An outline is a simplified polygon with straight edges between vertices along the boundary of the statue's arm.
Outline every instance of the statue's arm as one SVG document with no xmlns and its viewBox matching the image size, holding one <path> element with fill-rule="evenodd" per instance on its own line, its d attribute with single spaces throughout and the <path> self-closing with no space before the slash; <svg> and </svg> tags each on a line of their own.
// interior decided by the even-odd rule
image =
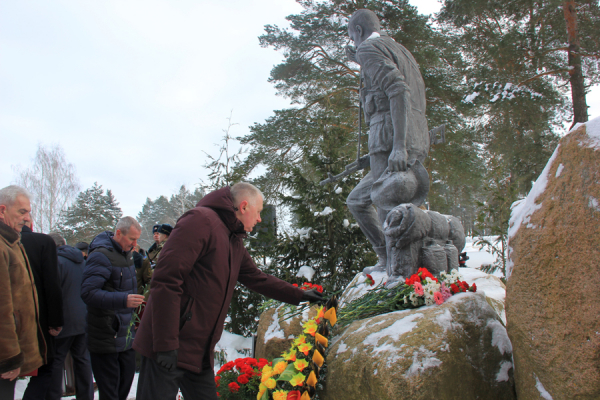
<svg viewBox="0 0 600 400">
<path fill-rule="evenodd" d="M 389 170 L 396 171 L 400 170 L 404 171 L 407 167 L 407 161 L 406 140 L 410 102 L 410 90 L 406 83 L 403 75 L 394 62 L 378 49 L 374 47 L 361 46 L 357 54 L 357 58 L 366 74 L 372 78 L 372 84 L 382 90 L 389 99 L 391 116 L 394 134 L 393 141 L 393 148 L 388 161 Z"/>
</svg>

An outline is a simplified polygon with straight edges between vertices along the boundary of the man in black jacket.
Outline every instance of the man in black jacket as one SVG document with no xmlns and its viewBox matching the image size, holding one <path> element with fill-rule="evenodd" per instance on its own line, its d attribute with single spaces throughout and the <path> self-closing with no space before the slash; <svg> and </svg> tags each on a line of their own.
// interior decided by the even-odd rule
<svg viewBox="0 0 600 400">
<path fill-rule="evenodd" d="M 56 242 L 58 257 L 58 269 L 62 290 L 64 323 L 62 331 L 55 339 L 55 356 L 52 368 L 52 378 L 50 387 L 45 400 L 59 400 L 62 396 L 62 382 L 65 358 L 70 350 L 73 359 L 76 395 L 76 400 L 93 400 L 93 385 L 91 364 L 86 342 L 86 305 L 80 297 L 82 277 L 85 267 L 85 261 L 82 253 L 79 249 L 66 245 L 65 239 L 59 233 L 50 233 L 49 235 Z"/>
<path fill-rule="evenodd" d="M 52 374 L 52 364 L 54 356 L 54 337 L 60 333 L 63 325 L 63 315 L 62 292 L 58 275 L 56 246 L 53 239 L 45 234 L 32 232 L 31 226 L 24 225 L 21 234 L 21 241 L 26 251 L 31 267 L 38 296 L 39 308 L 39 321 L 44 337 L 39 336 L 40 348 L 44 347 L 44 340 L 47 348 L 47 357 L 45 365 L 39 368 L 37 376 L 31 377 L 22 400 L 31 400 L 44 399 L 48 390 Z"/>
<path fill-rule="evenodd" d="M 130 323 L 134 309 L 143 302 L 144 296 L 137 294 L 137 284 L 131 251 L 136 244 L 141 234 L 141 225 L 132 217 L 122 217 L 116 225 L 115 233 L 108 231 L 100 233 L 90 243 L 90 250 L 82 280 L 81 296 L 87 307 L 87 324 L 88 344 L 94 377 L 102 400 L 126 400 L 128 396 L 135 373 L 135 353 L 131 346 L 135 332 Z"/>
</svg>

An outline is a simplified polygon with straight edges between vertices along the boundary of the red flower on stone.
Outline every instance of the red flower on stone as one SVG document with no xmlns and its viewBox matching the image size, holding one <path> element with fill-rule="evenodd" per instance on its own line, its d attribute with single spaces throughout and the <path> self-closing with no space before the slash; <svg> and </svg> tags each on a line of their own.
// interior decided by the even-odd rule
<svg viewBox="0 0 600 400">
<path fill-rule="evenodd" d="M 459 293 L 461 291 L 459 287 L 455 284 L 451 284 L 450 287 L 451 289 L 453 294 Z"/>
<path fill-rule="evenodd" d="M 476 284 L 474 283 L 473 283 L 470 288 L 469 290 L 473 292 L 476 292 L 477 290 Z"/>
<path fill-rule="evenodd" d="M 227 386 L 229 386 L 229 390 L 233 393 L 235 393 L 239 391 L 240 387 L 237 383 L 233 382 L 232 382 Z"/>
<path fill-rule="evenodd" d="M 245 374 L 238 376 L 237 381 L 241 384 L 247 384 L 249 381 L 249 376 Z"/>
<path fill-rule="evenodd" d="M 365 283 L 370 286 L 373 286 L 375 282 L 373 278 L 370 274 L 366 274 L 367 279 L 366 279 Z"/>
</svg>

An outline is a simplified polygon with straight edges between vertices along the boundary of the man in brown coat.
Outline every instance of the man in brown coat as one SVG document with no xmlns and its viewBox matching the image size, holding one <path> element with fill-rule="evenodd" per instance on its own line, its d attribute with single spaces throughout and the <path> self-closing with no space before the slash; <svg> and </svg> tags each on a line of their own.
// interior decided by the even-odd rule
<svg viewBox="0 0 600 400">
<path fill-rule="evenodd" d="M 26 374 L 33 371 L 42 365 L 45 354 L 45 344 L 42 342 L 42 356 L 37 334 L 42 335 L 38 320 L 37 295 L 30 266 L 23 247 L 20 242 L 20 232 L 25 223 L 30 220 L 31 207 L 28 192 L 17 186 L 9 186 L 0 190 L 0 399 L 10 399 L 14 398 L 15 379 L 21 374 Z"/>
<path fill-rule="evenodd" d="M 143 355 L 138 383 L 137 395 L 144 400 L 175 398 L 179 387 L 186 400 L 217 400 L 214 380 L 214 348 L 221 336 L 234 288 L 238 282 L 257 292 L 280 301 L 296 305 L 301 301 L 317 301 L 323 298 L 314 291 L 303 291 L 258 269 L 243 245 L 243 239 L 260 220 L 260 213 L 263 207 L 263 197 L 258 189 L 248 183 L 239 183 L 213 192 L 204 197 L 195 208 L 185 213 L 178 221 L 162 251 L 152 279 L 150 298 L 132 347 Z"/>
</svg>

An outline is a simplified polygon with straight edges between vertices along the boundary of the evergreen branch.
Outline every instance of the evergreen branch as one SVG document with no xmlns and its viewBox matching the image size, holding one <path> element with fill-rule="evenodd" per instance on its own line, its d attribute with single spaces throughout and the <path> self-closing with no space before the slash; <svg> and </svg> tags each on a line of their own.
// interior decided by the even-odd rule
<svg viewBox="0 0 600 400">
<path fill-rule="evenodd" d="M 568 69 L 563 69 L 565 68 L 561 69 L 550 71 L 540 74 L 538 74 L 521 82 L 517 84 L 517 86 L 521 86 L 527 83 L 539 78 L 543 76 L 555 74 L 563 72 L 570 72 L 570 70 Z"/>
</svg>

